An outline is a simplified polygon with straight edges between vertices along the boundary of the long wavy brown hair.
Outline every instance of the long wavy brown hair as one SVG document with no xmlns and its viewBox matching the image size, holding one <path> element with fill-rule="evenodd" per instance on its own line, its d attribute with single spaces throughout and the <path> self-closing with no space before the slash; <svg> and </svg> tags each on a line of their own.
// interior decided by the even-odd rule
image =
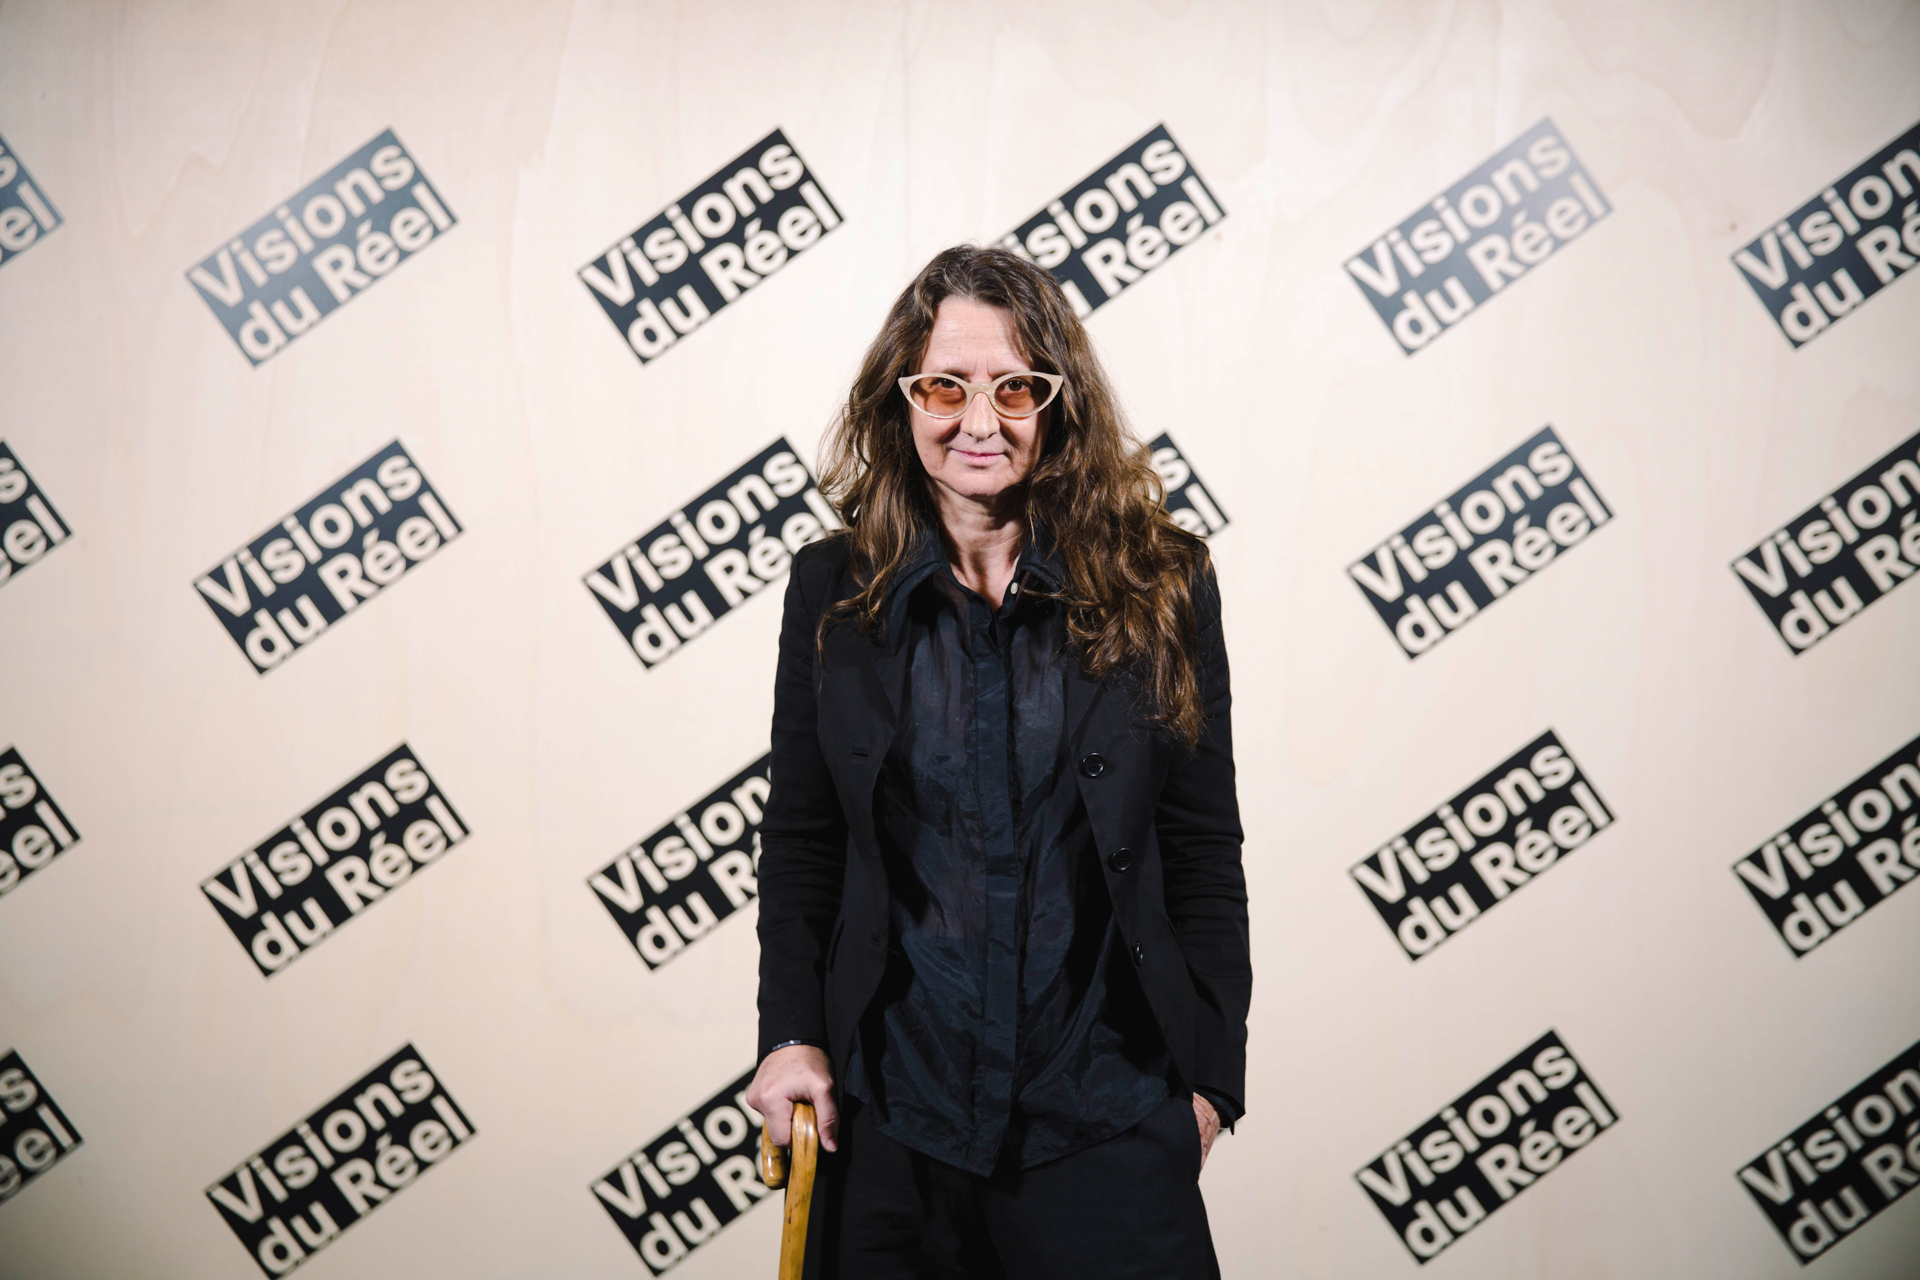
<svg viewBox="0 0 1920 1280">
<path fill-rule="evenodd" d="M 822 630 L 837 617 L 851 616 L 865 635 L 876 636 L 885 628 L 882 603 L 922 530 L 940 528 L 936 504 L 913 439 L 909 406 L 896 381 L 919 370 L 941 301 L 955 296 L 1009 311 L 1019 345 L 1034 371 L 1065 374 L 1066 387 L 1047 409 L 1042 451 L 1025 483 L 1028 538 L 1043 527 L 1059 550 L 1067 582 L 1062 591 L 1070 647 L 1085 673 L 1098 680 L 1117 673 L 1135 687 L 1144 712 L 1189 746 L 1197 741 L 1205 720 L 1196 671 L 1197 641 L 1193 590 L 1208 553 L 1203 542 L 1176 526 L 1166 511 L 1158 475 L 1128 428 L 1083 326 L 1050 274 L 1007 250 L 962 245 L 938 254 L 900 295 L 866 354 L 854 384 L 826 439 L 820 486 L 842 512 L 859 592 L 823 617 Z"/>
</svg>

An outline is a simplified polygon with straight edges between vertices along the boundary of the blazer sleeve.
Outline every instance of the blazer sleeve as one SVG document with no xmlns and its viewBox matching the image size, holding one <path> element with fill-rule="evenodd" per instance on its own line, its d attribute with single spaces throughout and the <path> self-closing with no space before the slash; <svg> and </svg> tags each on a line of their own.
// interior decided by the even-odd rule
<svg viewBox="0 0 1920 1280">
<path fill-rule="evenodd" d="M 786 1041 L 800 1040 L 825 1045 L 824 979 L 830 933 L 839 914 L 849 829 L 817 735 L 818 695 L 815 635 L 830 575 L 821 572 L 824 548 L 816 544 L 797 555 L 790 574 L 780 635 L 771 738 L 771 789 L 760 834 L 758 934 L 760 945 L 758 1058 Z"/>
<path fill-rule="evenodd" d="M 1156 828 L 1162 856 L 1166 907 L 1197 993 L 1194 1089 L 1230 1101 L 1222 1119 L 1231 1124 L 1244 1110 L 1247 1019 L 1252 984 L 1246 891 L 1232 749 L 1230 684 L 1217 581 L 1210 565 L 1195 589 L 1200 689 L 1206 720 L 1200 739 L 1192 750 L 1177 744 L 1156 811 Z"/>
</svg>

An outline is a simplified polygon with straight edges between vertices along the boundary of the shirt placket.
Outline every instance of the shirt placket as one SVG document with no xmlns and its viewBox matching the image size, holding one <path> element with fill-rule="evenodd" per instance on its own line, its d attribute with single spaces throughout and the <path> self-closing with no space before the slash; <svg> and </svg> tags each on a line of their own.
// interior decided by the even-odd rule
<svg viewBox="0 0 1920 1280">
<path fill-rule="evenodd" d="M 986 923 L 982 1050 L 976 1063 L 973 1110 L 977 1121 L 967 1163 L 976 1166 L 992 1162 L 1003 1139 L 1010 1114 L 1018 1014 L 1018 940 L 1016 935 L 1019 880 L 1011 797 L 1009 749 L 1009 673 L 1006 657 L 994 634 L 993 613 L 985 601 L 969 593 L 967 601 L 969 644 L 974 659 L 973 722 L 969 747 L 982 821 L 986 891 Z"/>
</svg>

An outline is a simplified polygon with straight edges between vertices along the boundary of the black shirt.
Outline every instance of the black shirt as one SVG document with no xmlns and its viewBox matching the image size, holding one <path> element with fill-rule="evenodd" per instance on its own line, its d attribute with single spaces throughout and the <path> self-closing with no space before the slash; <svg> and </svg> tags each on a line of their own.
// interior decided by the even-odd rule
<svg viewBox="0 0 1920 1280">
<path fill-rule="evenodd" d="M 1133 1126 L 1169 1097 L 1175 1072 L 1123 946 L 1067 750 L 1063 679 L 1067 655 L 1063 607 L 1051 596 L 1064 581 L 1057 554 L 1030 541 L 998 610 L 955 580 L 939 539 L 928 533 L 890 596 L 890 640 L 909 647 L 906 696 L 900 723 L 879 773 L 873 804 L 890 897 L 890 942 L 885 978 L 860 1027 L 847 1087 L 876 1108 L 877 1128 L 905 1145 L 972 1173 L 1039 1164 L 1092 1145 Z"/>
</svg>

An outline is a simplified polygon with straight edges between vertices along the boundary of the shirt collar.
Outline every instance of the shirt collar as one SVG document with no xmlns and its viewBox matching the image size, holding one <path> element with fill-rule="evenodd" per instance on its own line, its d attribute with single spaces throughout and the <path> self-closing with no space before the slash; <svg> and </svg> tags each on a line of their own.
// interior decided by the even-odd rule
<svg viewBox="0 0 1920 1280">
<path fill-rule="evenodd" d="M 930 527 L 923 526 L 916 536 L 914 544 L 889 589 L 886 609 L 888 620 L 887 637 L 896 645 L 901 635 L 908 603 L 914 591 L 947 565 L 945 549 L 937 533 Z M 1016 564 L 1013 579 L 1026 591 L 1038 586 L 1049 592 L 1059 592 L 1067 582 L 1064 567 L 1058 548 L 1044 525 L 1034 525 Z"/>
</svg>

